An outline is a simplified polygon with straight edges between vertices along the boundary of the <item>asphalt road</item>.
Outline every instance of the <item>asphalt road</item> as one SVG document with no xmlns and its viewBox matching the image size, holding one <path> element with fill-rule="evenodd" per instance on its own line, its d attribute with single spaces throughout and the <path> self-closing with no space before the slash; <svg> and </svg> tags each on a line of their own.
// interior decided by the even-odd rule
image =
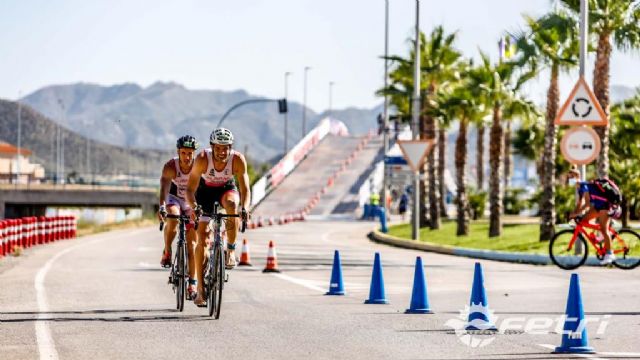
<svg viewBox="0 0 640 360">
<path fill-rule="evenodd" d="M 39 247 L 19 257 L 0 259 L 0 359 L 156 359 L 173 358 L 196 359 L 298 359 L 303 358 L 336 359 L 527 359 L 572 358 L 577 356 L 551 355 L 551 348 L 560 344 L 561 338 L 554 323 L 547 334 L 533 334 L 529 331 L 512 331 L 507 334 L 474 336 L 483 346 L 471 347 L 451 327 L 469 302 L 473 273 L 474 260 L 389 247 L 372 243 L 364 236 L 374 224 L 343 221 L 309 221 L 249 231 L 246 236 L 250 244 L 253 267 L 234 269 L 224 293 L 221 319 L 208 318 L 206 311 L 187 302 L 184 313 L 176 312 L 173 292 L 166 282 L 167 271 L 159 267 L 162 238 L 156 227 L 115 231 Z M 585 312 L 588 317 L 601 321 L 588 324 L 589 342 L 599 353 L 581 358 L 640 358 L 640 270 L 627 271 L 599 268 L 581 268 L 580 273 Z M 570 273 L 551 266 L 535 266 L 483 261 L 489 305 L 495 312 L 498 327 L 506 320 L 521 324 L 550 323 L 563 314 L 566 305 Z M 405 315 L 411 295 L 415 258 L 418 254 L 423 257 L 430 304 L 435 315 Z M 376 250 L 381 253 L 389 305 L 366 305 L 362 302 L 368 297 L 373 259 Z M 347 296 L 324 296 L 328 289 L 334 248 L 340 250 Z M 262 274 L 269 239 L 276 243 L 281 274 Z"/>
</svg>

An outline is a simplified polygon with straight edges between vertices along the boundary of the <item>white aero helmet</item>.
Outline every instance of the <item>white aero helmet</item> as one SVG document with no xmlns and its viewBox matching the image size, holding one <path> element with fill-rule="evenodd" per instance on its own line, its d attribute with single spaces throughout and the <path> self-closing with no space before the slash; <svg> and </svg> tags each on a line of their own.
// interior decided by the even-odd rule
<svg viewBox="0 0 640 360">
<path fill-rule="evenodd" d="M 234 141 L 234 137 L 231 131 L 225 128 L 220 127 L 215 129 L 210 136 L 210 144 L 225 145 L 232 145 Z"/>
</svg>

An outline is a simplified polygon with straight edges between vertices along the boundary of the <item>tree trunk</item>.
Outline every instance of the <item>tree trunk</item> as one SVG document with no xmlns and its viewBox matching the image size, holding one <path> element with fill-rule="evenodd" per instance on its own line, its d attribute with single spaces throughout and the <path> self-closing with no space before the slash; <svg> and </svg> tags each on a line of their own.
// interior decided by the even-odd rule
<svg viewBox="0 0 640 360">
<path fill-rule="evenodd" d="M 510 186 L 510 181 L 512 173 L 512 169 L 511 162 L 512 164 L 511 147 L 511 119 L 508 119 L 506 125 L 504 136 L 504 165 L 503 191 L 507 191 Z"/>
<path fill-rule="evenodd" d="M 447 193 L 446 189 L 446 185 L 444 180 L 446 167 L 446 131 L 444 128 L 440 128 L 438 132 L 438 168 L 439 190 L 439 201 L 440 213 L 441 217 L 447 217 L 447 211 L 445 202 Z"/>
<path fill-rule="evenodd" d="M 629 217 L 629 205 L 626 197 L 624 196 L 623 195 L 621 205 L 620 203 L 621 209 L 621 219 L 623 229 L 628 227 Z"/>
<path fill-rule="evenodd" d="M 595 95 L 605 113 L 607 118 L 609 118 L 609 88 L 610 66 L 610 58 L 612 49 L 610 39 L 610 33 L 604 32 L 599 35 L 595 64 L 593 86 Z M 609 125 L 605 126 L 596 126 L 595 130 L 601 138 L 601 150 L 597 160 L 597 177 L 608 177 L 609 169 Z"/>
<path fill-rule="evenodd" d="M 543 189 L 540 206 L 540 232 L 539 241 L 545 241 L 549 240 L 554 237 L 556 216 L 555 207 L 555 168 L 556 146 L 556 128 L 554 123 L 557 113 L 559 105 L 558 72 L 558 65 L 552 65 L 551 77 L 547 95 L 546 122 L 544 144 L 544 150 L 542 156 L 542 166 L 544 167 L 542 181 L 542 189 Z"/>
<path fill-rule="evenodd" d="M 432 230 L 440 228 L 439 207 L 439 192 L 436 172 L 435 149 L 437 148 L 436 127 L 435 119 L 427 114 L 426 119 L 427 119 L 426 124 L 425 133 L 427 139 L 433 139 L 435 143 L 433 149 L 429 154 L 427 158 L 428 182 L 429 210 L 429 214 L 430 220 L 429 225 Z"/>
<path fill-rule="evenodd" d="M 492 125 L 490 131 L 489 159 L 490 163 L 489 195 L 490 211 L 489 237 L 493 237 L 500 236 L 502 227 L 501 221 L 502 201 L 501 178 L 503 161 L 502 160 L 503 130 L 501 124 L 501 110 L 500 105 L 496 102 L 493 109 L 493 114 Z"/>
<path fill-rule="evenodd" d="M 480 191 L 483 189 L 484 165 L 484 138 L 485 128 L 483 123 L 479 123 L 477 126 L 477 137 L 476 166 L 477 186 L 477 190 Z"/>
<path fill-rule="evenodd" d="M 465 236 L 469 234 L 469 205 L 466 190 L 466 186 L 465 171 L 467 151 L 466 152 L 467 140 L 467 119 L 460 119 L 459 132 L 456 142 L 455 155 L 456 179 L 456 188 L 457 224 L 456 236 Z"/>
</svg>

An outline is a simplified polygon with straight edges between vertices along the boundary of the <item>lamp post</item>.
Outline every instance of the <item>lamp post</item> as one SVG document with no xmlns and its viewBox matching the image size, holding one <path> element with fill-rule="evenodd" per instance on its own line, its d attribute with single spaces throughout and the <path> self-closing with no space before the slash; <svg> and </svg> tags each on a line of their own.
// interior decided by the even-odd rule
<svg viewBox="0 0 640 360">
<path fill-rule="evenodd" d="M 329 105 L 328 116 L 331 117 L 332 113 L 332 105 L 333 87 L 335 83 L 336 82 L 330 81 L 329 84 Z"/>
<path fill-rule="evenodd" d="M 386 89 L 388 85 L 388 50 L 389 6 L 389 1 L 385 0 L 385 34 L 384 47 L 385 51 L 384 66 L 384 88 Z M 384 98 L 383 113 L 383 156 L 386 156 L 389 150 L 388 109 L 388 97 L 385 92 Z M 388 187 L 388 177 L 386 165 L 383 174 L 383 183 L 382 196 L 384 205 L 387 214 L 390 209 L 386 209 L 387 205 Z"/>
<path fill-rule="evenodd" d="M 307 66 L 304 69 L 304 80 L 303 101 L 303 110 L 302 133 L 302 137 L 303 139 L 306 134 L 306 124 L 307 102 L 307 74 L 311 67 Z"/>
<path fill-rule="evenodd" d="M 285 112 L 284 115 L 284 154 L 285 156 L 288 151 L 288 138 L 287 134 L 288 130 L 288 112 Z M 289 72 L 285 72 L 284 77 L 284 97 L 286 101 L 288 97 L 288 77 L 293 73 Z"/>
<path fill-rule="evenodd" d="M 17 185 L 20 181 L 21 167 L 21 106 L 20 97 L 19 95 L 18 104 L 18 114 L 17 118 L 18 122 L 17 147 L 17 164 L 16 168 L 17 172 L 16 183 Z"/>
<path fill-rule="evenodd" d="M 62 133 L 61 126 L 62 125 L 58 124 L 57 129 L 57 142 L 58 146 L 57 151 L 58 156 L 57 157 L 57 179 L 59 184 L 64 184 L 64 137 Z M 61 120 L 63 123 L 66 115 L 65 105 L 62 99 L 57 99 L 60 106 L 61 112 Z"/>
<path fill-rule="evenodd" d="M 414 81 L 412 115 L 412 133 L 414 141 L 419 139 L 419 129 L 418 127 L 420 111 L 420 39 L 419 16 L 420 1 L 416 0 L 415 40 Z M 420 195 L 419 173 L 417 170 L 414 175 L 414 184 L 413 188 L 414 192 L 413 211 L 412 238 L 415 240 L 419 240 L 419 215 L 420 209 L 419 205 Z"/>
</svg>

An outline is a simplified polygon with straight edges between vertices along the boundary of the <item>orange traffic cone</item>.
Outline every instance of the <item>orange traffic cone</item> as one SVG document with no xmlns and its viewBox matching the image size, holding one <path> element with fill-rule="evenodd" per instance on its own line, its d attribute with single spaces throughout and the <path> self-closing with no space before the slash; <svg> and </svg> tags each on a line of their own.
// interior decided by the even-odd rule
<svg viewBox="0 0 640 360">
<path fill-rule="evenodd" d="M 238 265 L 241 266 L 253 266 L 250 262 L 249 247 L 246 239 L 243 239 L 242 253 L 241 254 L 240 261 Z"/>
<path fill-rule="evenodd" d="M 269 245 L 267 260 L 266 267 L 264 268 L 263 273 L 274 272 L 278 272 L 279 274 L 280 270 L 277 267 L 277 259 L 275 247 L 272 240 L 271 242 L 270 240 Z"/>
</svg>

